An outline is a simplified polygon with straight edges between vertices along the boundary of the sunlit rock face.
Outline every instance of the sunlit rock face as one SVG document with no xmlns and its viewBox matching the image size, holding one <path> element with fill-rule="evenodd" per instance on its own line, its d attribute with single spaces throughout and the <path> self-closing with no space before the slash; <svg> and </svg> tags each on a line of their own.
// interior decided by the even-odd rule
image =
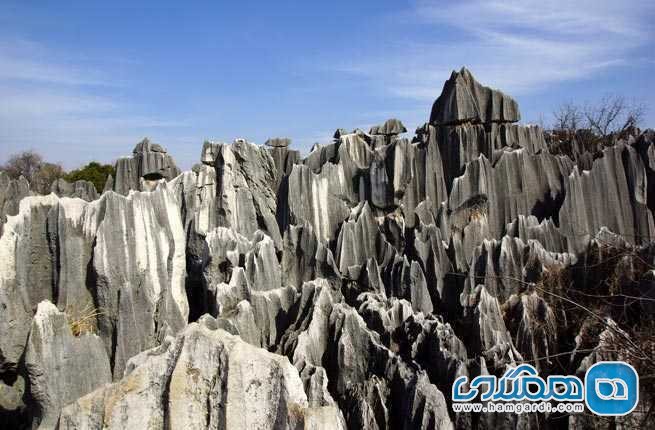
<svg viewBox="0 0 655 430">
<path fill-rule="evenodd" d="M 120 194 L 126 195 L 131 190 L 152 190 L 161 179 L 169 180 L 177 176 L 180 172 L 173 159 L 162 146 L 152 143 L 146 138 L 137 144 L 133 150 L 131 156 L 119 158 L 116 163 L 116 176 L 113 180 L 113 190 Z"/>
<path fill-rule="evenodd" d="M 162 146 L 143 140 L 129 157 L 121 158 L 101 195 L 84 182 L 56 181 L 49 196 L 32 196 L 27 181 L 0 174 L 0 409 L 11 426 L 19 428 L 99 429 L 362 429 L 594 428 L 604 423 L 594 418 L 545 415 L 453 413 L 450 388 L 458 376 L 499 375 L 518 363 L 530 362 L 543 374 L 579 374 L 599 360 L 624 358 L 615 346 L 628 341 L 627 351 L 635 357 L 622 315 L 638 328 L 654 314 L 639 298 L 653 293 L 655 132 L 648 131 L 617 140 L 592 154 L 580 147 L 572 158 L 552 149 L 538 126 L 521 125 L 518 104 L 511 97 L 477 82 L 469 70 L 462 69 L 447 80 L 425 123 L 412 137 L 399 119 L 382 120 L 367 131 L 337 129 L 332 141 L 316 145 L 303 157 L 289 138 L 272 137 L 260 146 L 241 138 L 229 143 L 205 141 L 198 164 L 182 173 Z M 634 299 L 629 303 L 600 305 L 590 297 L 608 297 L 618 291 Z M 643 415 L 609 422 L 612 426 L 630 427 Z M 652 401 L 652 394 L 642 390 L 640 402 Z"/>
</svg>

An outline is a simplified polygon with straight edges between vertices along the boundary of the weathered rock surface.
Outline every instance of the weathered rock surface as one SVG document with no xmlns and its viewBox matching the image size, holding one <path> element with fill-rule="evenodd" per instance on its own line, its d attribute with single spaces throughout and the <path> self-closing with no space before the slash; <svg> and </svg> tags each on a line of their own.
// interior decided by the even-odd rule
<svg viewBox="0 0 655 430">
<path fill-rule="evenodd" d="M 104 342 L 114 367 L 114 375 L 120 375 L 126 361 L 134 354 L 158 344 L 165 335 L 174 334 L 186 325 L 189 309 L 184 287 L 185 269 L 185 236 L 180 217 L 180 203 L 164 186 L 153 193 L 133 193 L 126 198 L 110 191 L 91 203 L 80 199 L 60 198 L 54 195 L 23 198 L 18 216 L 10 217 L 0 241 L 0 253 L 3 257 L 0 275 L 0 302 L 7 311 L 0 314 L 0 325 L 3 335 L 0 342 L 0 366 L 12 369 L 16 367 L 24 350 L 31 319 L 41 301 L 47 300 L 70 312 L 92 314 L 89 318 Z"/>
<path fill-rule="evenodd" d="M 136 428 L 162 429 L 167 428 L 255 428 L 260 429 L 343 428 L 338 410 L 334 405 L 310 406 L 297 371 L 286 358 L 251 346 L 227 332 L 193 323 L 176 339 L 169 338 L 159 348 L 141 353 L 130 361 L 125 376 L 114 384 L 99 389 L 63 409 L 59 428 L 111 429 Z"/>
<path fill-rule="evenodd" d="M 258 147 L 241 139 L 237 139 L 232 145 L 222 145 L 219 149 L 215 164 L 216 175 L 218 226 L 229 227 L 233 228 L 248 238 L 252 237 L 257 230 L 261 230 L 267 233 L 273 240 L 277 247 L 281 246 L 281 236 L 279 227 L 276 220 L 277 205 L 275 188 L 276 182 L 276 168 L 273 160 L 269 153 L 264 148 Z"/>
<path fill-rule="evenodd" d="M 386 121 L 382 125 L 376 126 L 371 127 L 369 134 L 374 135 L 386 135 L 388 136 L 401 134 L 407 132 L 407 130 L 400 120 L 393 118 Z"/>
<path fill-rule="evenodd" d="M 11 179 L 7 173 L 0 171 L 0 236 L 2 233 L 3 227 L 7 220 L 7 216 L 12 216 L 18 214 L 19 204 L 22 199 L 30 195 L 30 187 L 28 181 L 22 176 L 17 179 Z"/>
<path fill-rule="evenodd" d="M 518 105 L 512 98 L 499 91 L 483 86 L 477 82 L 466 68 L 462 68 L 459 72 L 453 72 L 450 78 L 445 84 L 441 94 L 434 103 L 430 117 L 430 122 L 434 124 L 447 125 L 465 122 L 480 123 L 505 122 L 515 122 L 520 120 Z"/>
<path fill-rule="evenodd" d="M 53 258 L 49 250 L 49 243 L 47 234 L 48 214 L 58 201 L 57 197 L 52 194 L 44 197 L 28 197 L 21 200 L 18 214 L 9 218 L 5 226 L 0 242 L 0 307 L 4 310 L 0 316 L 0 325 L 2 336 L 0 336 L 0 367 L 15 370 L 24 351 L 32 317 L 36 311 L 38 303 L 44 300 L 53 300 Z"/>
<path fill-rule="evenodd" d="M 42 429 L 55 428 L 59 417 L 60 409 L 80 397 L 111 381 L 110 363 L 102 341 L 97 335 L 89 333 L 81 333 L 76 338 L 71 331 L 69 318 L 83 318 L 83 316 L 68 316 L 60 311 L 51 302 L 45 301 L 39 304 L 32 325 L 26 348 L 25 363 L 30 383 L 31 398 L 35 402 L 36 416 L 35 421 Z"/>
<path fill-rule="evenodd" d="M 645 169 L 635 149 L 622 143 L 618 144 L 603 151 L 603 156 L 595 161 L 590 171 L 579 171 L 578 167 L 573 170 L 566 183 L 566 195 L 560 213 L 562 232 L 571 239 L 573 250 L 578 252 L 582 250 L 589 240 L 603 227 L 626 238 L 631 244 L 648 243 L 655 234 L 652 214 L 647 208 L 647 182 Z"/>
<path fill-rule="evenodd" d="M 84 180 L 80 180 L 70 183 L 61 178 L 52 183 L 51 191 L 61 197 L 79 198 L 89 202 L 98 198 L 98 194 L 93 183 Z"/>
<path fill-rule="evenodd" d="M 645 327 L 653 325 L 655 170 L 655 131 L 637 132 L 589 147 L 576 140 L 556 142 L 538 127 L 515 124 L 520 117 L 517 103 L 507 95 L 479 84 L 467 69 L 451 74 L 426 123 L 409 138 L 401 121 L 392 118 L 368 131 L 338 129 L 331 144 L 316 145 L 304 159 L 285 138 L 271 139 L 262 147 L 238 138 L 230 144 L 206 141 L 192 170 L 181 174 L 163 148 L 144 139 L 129 158 L 118 160 L 116 173 L 99 197 L 84 183 L 57 182 L 49 196 L 31 196 L 26 180 L 0 177 L 0 418 L 19 428 L 102 429 L 364 428 L 369 429 L 490 429 L 635 426 L 637 418 L 601 420 L 575 415 L 453 412 L 450 396 L 453 383 L 458 376 L 499 375 L 518 363 L 531 362 L 543 375 L 579 373 L 600 359 L 631 359 L 643 372 L 652 372 Z M 642 388 L 641 403 L 653 400 L 648 387 Z"/>
<path fill-rule="evenodd" d="M 180 172 L 171 156 L 167 154 L 166 150 L 158 144 L 151 143 L 146 137 L 135 146 L 131 157 L 123 157 L 118 159 L 116 163 L 116 176 L 113 181 L 113 190 L 120 194 L 127 195 L 130 190 L 152 190 L 161 179 L 170 180 L 178 175 Z"/>
</svg>

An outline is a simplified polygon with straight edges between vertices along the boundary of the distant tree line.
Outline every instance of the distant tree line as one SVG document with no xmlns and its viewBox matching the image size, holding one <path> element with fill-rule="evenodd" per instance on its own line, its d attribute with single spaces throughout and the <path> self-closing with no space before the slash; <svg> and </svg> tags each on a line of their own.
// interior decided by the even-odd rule
<svg viewBox="0 0 655 430">
<path fill-rule="evenodd" d="M 553 123 L 550 129 L 545 131 L 545 137 L 551 153 L 564 154 L 574 158 L 576 153 L 586 152 L 593 154 L 594 158 L 601 156 L 603 148 L 614 144 L 621 139 L 626 139 L 630 136 L 636 137 L 640 131 L 639 128 L 644 119 L 646 109 L 644 105 L 628 99 L 619 95 L 607 95 L 595 103 L 578 104 L 573 102 L 564 103 L 552 112 Z"/>
<path fill-rule="evenodd" d="M 68 172 L 59 164 L 45 161 L 41 155 L 32 150 L 28 150 L 10 156 L 6 163 L 0 166 L 0 171 L 6 172 L 12 179 L 16 179 L 22 176 L 30 183 L 30 188 L 35 192 L 42 194 L 49 194 L 52 183 L 58 179 L 62 178 L 69 182 L 74 182 L 78 180 L 85 180 L 93 183 L 98 192 L 102 192 L 106 181 L 109 175 L 115 176 L 115 169 L 113 165 L 103 164 L 93 161 L 80 168 Z"/>
<path fill-rule="evenodd" d="M 107 179 L 110 175 L 115 177 L 115 168 L 113 165 L 103 164 L 93 161 L 79 169 L 73 170 L 68 173 L 63 177 L 66 181 L 73 182 L 79 180 L 85 180 L 93 183 L 96 189 L 100 193 L 102 193 L 104 187 Z"/>
<path fill-rule="evenodd" d="M 615 95 L 607 95 L 598 102 L 594 104 L 579 105 L 572 102 L 568 102 L 561 105 L 553 112 L 554 122 L 553 127 L 554 131 L 565 131 L 572 133 L 584 130 L 600 138 L 606 138 L 612 135 L 619 135 L 633 128 L 638 127 L 643 120 L 645 112 L 645 106 L 634 101 L 630 101 L 623 96 Z"/>
</svg>

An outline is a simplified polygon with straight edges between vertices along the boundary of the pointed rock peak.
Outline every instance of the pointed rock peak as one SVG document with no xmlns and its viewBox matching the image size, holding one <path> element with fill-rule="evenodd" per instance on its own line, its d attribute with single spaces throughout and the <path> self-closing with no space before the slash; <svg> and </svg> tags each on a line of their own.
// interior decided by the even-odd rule
<svg viewBox="0 0 655 430">
<path fill-rule="evenodd" d="M 470 71 L 464 66 L 463 66 L 458 73 L 455 71 L 453 71 L 453 74 L 456 75 L 458 74 L 466 79 L 470 80 L 475 81 L 475 79 Z"/>
<path fill-rule="evenodd" d="M 342 128 L 338 128 L 335 132 L 333 136 L 334 139 L 339 139 L 340 137 L 349 133 L 346 129 Z"/>
<path fill-rule="evenodd" d="M 278 138 L 272 138 L 268 139 L 265 143 L 266 146 L 273 147 L 286 147 L 290 146 L 291 142 L 291 138 L 282 138 L 276 137 Z"/>
<path fill-rule="evenodd" d="M 433 105 L 430 118 L 430 123 L 436 125 L 450 125 L 468 122 L 477 123 L 508 123 L 520 121 L 520 114 L 517 102 L 512 98 L 497 90 L 484 86 L 477 82 L 469 70 L 464 67 L 459 72 L 453 71 L 449 80 L 445 82 L 442 92 Z"/>
<path fill-rule="evenodd" d="M 103 193 L 107 191 L 113 190 L 114 184 L 114 179 L 112 175 L 110 173 L 107 178 L 103 189 Z"/>
<path fill-rule="evenodd" d="M 396 135 L 404 133 L 408 130 L 406 128 L 400 120 L 393 118 L 387 120 L 384 124 L 376 126 L 370 128 L 369 134 L 374 135 Z"/>
</svg>

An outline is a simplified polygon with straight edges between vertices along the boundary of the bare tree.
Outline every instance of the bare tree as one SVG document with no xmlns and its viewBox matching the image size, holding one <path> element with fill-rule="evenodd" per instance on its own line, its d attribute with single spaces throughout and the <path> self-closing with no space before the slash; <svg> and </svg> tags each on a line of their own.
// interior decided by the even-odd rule
<svg viewBox="0 0 655 430">
<path fill-rule="evenodd" d="M 30 183 L 33 181 L 35 175 L 38 171 L 43 163 L 42 157 L 34 151 L 30 150 L 28 151 L 24 151 L 20 153 L 12 155 L 2 168 L 9 176 L 15 179 L 21 176 L 25 177 Z"/>
<path fill-rule="evenodd" d="M 580 108 L 571 102 L 564 103 L 557 110 L 552 113 L 555 120 L 554 128 L 557 130 L 564 130 L 574 132 L 581 127 L 584 117 Z"/>
<path fill-rule="evenodd" d="M 49 194 L 53 182 L 58 179 L 64 177 L 66 173 L 60 164 L 44 162 L 33 176 L 30 184 L 30 188 L 40 194 Z"/>
<path fill-rule="evenodd" d="M 31 190 L 41 194 L 48 194 L 52 183 L 57 179 L 63 177 L 66 173 L 60 164 L 45 162 L 41 156 L 34 151 L 30 150 L 12 155 L 4 166 L 1 166 L 1 170 L 5 171 L 11 178 L 15 179 L 22 176 L 29 181 Z"/>
<path fill-rule="evenodd" d="M 605 137 L 613 133 L 619 133 L 631 127 L 636 127 L 644 117 L 644 106 L 633 102 L 629 102 L 622 96 L 614 96 L 611 95 L 603 97 L 597 105 L 587 105 L 584 110 L 584 115 L 587 127 L 600 137 Z"/>
</svg>

